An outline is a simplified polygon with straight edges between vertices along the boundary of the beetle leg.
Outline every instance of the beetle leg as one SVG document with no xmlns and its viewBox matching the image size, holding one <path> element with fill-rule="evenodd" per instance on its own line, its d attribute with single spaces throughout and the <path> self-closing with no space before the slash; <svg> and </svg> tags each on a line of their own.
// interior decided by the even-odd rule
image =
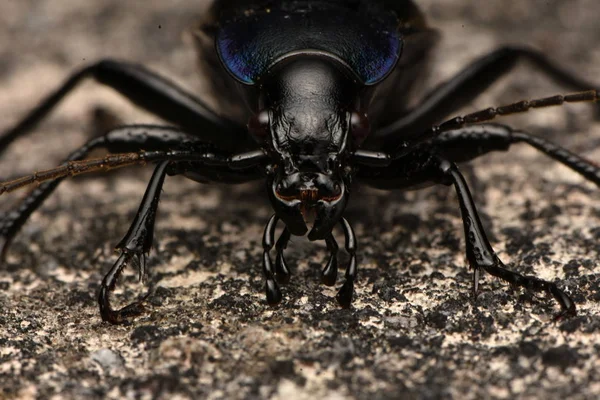
<svg viewBox="0 0 600 400">
<path fill-rule="evenodd" d="M 498 107 L 491 107 L 462 116 L 458 116 L 448 120 L 438 125 L 433 125 L 425 131 L 421 132 L 416 136 L 405 136 L 400 144 L 398 144 L 397 149 L 391 157 L 393 159 L 400 158 L 406 154 L 411 152 L 415 146 L 435 140 L 447 132 L 454 131 L 460 131 L 464 128 L 478 124 L 486 123 L 491 126 L 491 121 L 501 116 L 527 112 L 533 109 L 557 106 L 562 106 L 569 103 L 596 103 L 600 102 L 600 90 L 589 90 L 585 91 L 563 95 L 557 95 L 548 97 L 529 100 L 524 100 Z"/>
<path fill-rule="evenodd" d="M 158 150 L 164 148 L 175 148 L 186 142 L 196 139 L 174 128 L 168 127 L 144 125 L 132 125 L 115 129 L 103 136 L 92 140 L 70 154 L 63 163 L 84 159 L 92 150 L 103 147 L 113 152 L 120 152 L 137 151 L 141 149 L 150 150 Z M 13 238 L 30 216 L 56 188 L 64 178 L 59 178 L 48 182 L 43 182 L 30 193 L 25 198 L 15 210 L 7 213 L 0 221 L 0 261 L 3 260 Z"/>
<path fill-rule="evenodd" d="M 275 305 L 281 302 L 282 296 L 279 286 L 275 279 L 276 274 L 269 253 L 269 251 L 273 248 L 275 240 L 275 231 L 277 223 L 279 219 L 275 213 L 269 220 L 265 228 L 263 239 L 263 273 L 265 276 L 266 282 L 265 286 L 267 303 L 270 305 Z"/>
<path fill-rule="evenodd" d="M 519 130 L 515 130 L 505 125 L 486 124 L 477 125 L 443 133 L 431 143 L 435 146 L 440 146 L 439 150 L 446 158 L 454 162 L 462 162 L 471 160 L 492 151 L 507 151 L 512 144 L 519 143 L 525 143 L 535 148 L 581 175 L 588 180 L 600 187 L 600 167 L 568 150 L 547 140 Z"/>
<path fill-rule="evenodd" d="M 336 298 L 338 302 L 342 307 L 346 308 L 350 307 L 352 300 L 354 289 L 354 281 L 357 275 L 357 263 L 356 259 L 357 243 L 355 234 L 349 222 L 343 217 L 341 223 L 345 237 L 345 250 L 350 254 L 350 259 L 345 272 L 345 282 L 338 292 Z"/>
<path fill-rule="evenodd" d="M 459 201 L 465 234 L 467 258 L 474 271 L 473 278 L 473 289 L 475 295 L 478 288 L 479 270 L 483 269 L 488 273 L 514 285 L 519 286 L 537 292 L 546 292 L 553 296 L 562 308 L 562 312 L 555 319 L 575 314 L 576 307 L 572 299 L 553 282 L 545 281 L 533 276 L 525 276 L 507 269 L 492 248 L 486 236 L 467 185 L 466 181 L 454 163 L 441 159 L 439 165 L 439 170 L 443 178 L 441 183 L 454 185 Z"/>
<path fill-rule="evenodd" d="M 396 147 L 403 137 L 399 132 L 409 132 L 418 133 L 426 130 L 434 123 L 440 122 L 449 115 L 470 104 L 479 95 L 500 78 L 508 74 L 519 61 L 524 60 L 533 64 L 542 73 L 563 86 L 572 90 L 583 91 L 598 88 L 599 84 L 592 84 L 558 65 L 536 50 L 524 47 L 504 47 L 476 60 L 455 76 L 432 90 L 421 103 L 394 122 L 373 133 L 367 140 L 370 148 L 380 149 Z"/>
<path fill-rule="evenodd" d="M 321 279 L 322 283 L 328 286 L 332 286 L 335 285 L 338 273 L 338 265 L 337 254 L 339 247 L 335 239 L 331 233 L 325 238 L 328 251 L 329 251 L 330 255 L 329 259 L 321 274 Z"/>
<path fill-rule="evenodd" d="M 576 306 L 572 299 L 554 283 L 542 280 L 533 276 L 525 276 L 508 270 L 495 253 L 488 240 L 475 207 L 472 197 L 465 180 L 454 163 L 438 157 L 433 151 L 444 153 L 444 147 L 432 145 L 426 148 L 422 146 L 415 148 L 401 158 L 394 160 L 390 166 L 381 168 L 362 166 L 356 177 L 371 185 L 381 189 L 392 189 L 420 187 L 428 183 L 439 183 L 447 185 L 454 185 L 459 202 L 464 226 L 467 258 L 473 270 L 473 291 L 475 295 L 479 288 L 479 277 L 482 270 L 514 285 L 538 292 L 546 292 L 553 296 L 563 310 L 556 318 L 575 314 Z M 567 165 L 586 176 L 584 173 L 591 164 L 580 163 L 580 159 L 574 158 Z M 504 144 L 500 145 L 505 139 L 487 142 L 482 139 L 483 153 L 492 148 L 492 143 L 496 143 L 496 149 L 507 148 Z M 477 154 L 477 143 L 474 141 L 464 149 L 466 154 Z M 549 154 L 560 161 L 558 154 L 563 154 L 565 160 L 569 160 L 570 154 L 557 150 L 555 154 Z M 489 133 L 501 131 L 507 127 L 484 125 L 482 129 L 494 127 L 498 131 L 490 130 Z M 477 126 L 463 129 L 462 133 L 475 133 Z"/>
<path fill-rule="evenodd" d="M 278 282 L 282 284 L 287 284 L 290 279 L 290 271 L 285 260 L 283 253 L 284 249 L 286 249 L 291 236 L 291 234 L 287 227 L 284 229 L 276 243 L 275 247 L 277 252 L 275 266 L 275 275 Z"/>
<path fill-rule="evenodd" d="M 143 309 L 143 299 L 128 305 L 118 310 L 112 310 L 110 303 L 109 296 L 124 268 L 133 261 L 137 263 L 140 277 L 144 280 L 146 273 L 145 258 L 152 246 L 153 241 L 155 217 L 162 188 L 167 171 L 169 161 L 163 161 L 156 167 L 135 218 L 128 232 L 115 248 L 122 252 L 117 261 L 102 281 L 98 299 L 102 320 L 115 324 L 123 323 L 127 317 L 141 313 Z"/>
<path fill-rule="evenodd" d="M 199 139 L 216 144 L 225 150 L 238 150 L 255 144 L 244 127 L 218 116 L 197 98 L 186 92 L 170 81 L 138 65 L 111 60 L 103 60 L 86 67 L 70 76 L 56 91 L 47 97 L 15 126 L 0 137 L 0 153 L 5 150 L 12 141 L 32 130 L 50 111 L 85 78 L 92 77 L 98 82 L 114 89 L 135 104 L 155 115 L 179 126 L 186 132 L 193 132 Z"/>
<path fill-rule="evenodd" d="M 440 153 L 448 160 L 459 163 L 469 161 L 493 151 L 507 151 L 511 145 L 519 143 L 526 143 L 569 168 L 600 187 L 600 167 L 592 162 L 550 141 L 520 130 L 514 129 L 506 125 L 494 124 L 479 124 L 445 132 L 433 139 L 430 146 Z M 385 153 L 372 153 L 377 155 L 377 160 L 382 160 L 379 165 L 370 158 L 370 152 L 358 152 L 354 155 L 356 162 L 369 167 L 385 167 L 392 162 L 393 157 Z"/>
</svg>

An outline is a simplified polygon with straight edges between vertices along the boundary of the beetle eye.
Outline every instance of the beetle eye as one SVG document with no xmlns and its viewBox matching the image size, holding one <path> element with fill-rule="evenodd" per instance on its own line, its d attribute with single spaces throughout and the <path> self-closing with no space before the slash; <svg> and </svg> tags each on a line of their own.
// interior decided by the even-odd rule
<svg viewBox="0 0 600 400">
<path fill-rule="evenodd" d="M 256 114 L 253 114 L 250 118 L 247 126 L 250 133 L 255 139 L 261 142 L 265 140 L 268 135 L 270 128 L 269 119 L 269 115 L 268 111 L 264 110 Z"/>
<path fill-rule="evenodd" d="M 351 133 L 353 137 L 356 144 L 359 145 L 366 139 L 370 132 L 370 125 L 367 116 L 363 113 L 353 112 L 351 116 Z"/>
</svg>

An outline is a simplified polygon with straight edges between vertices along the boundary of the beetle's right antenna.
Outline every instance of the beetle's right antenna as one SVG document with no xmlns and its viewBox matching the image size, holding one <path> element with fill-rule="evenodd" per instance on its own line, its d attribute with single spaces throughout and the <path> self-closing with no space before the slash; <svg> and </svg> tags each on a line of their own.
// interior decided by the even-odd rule
<svg viewBox="0 0 600 400">
<path fill-rule="evenodd" d="M 556 106 L 561 106 L 567 103 L 594 102 L 600 102 L 600 90 L 589 90 L 566 95 L 559 95 L 531 100 L 524 100 L 507 105 L 498 107 L 492 107 L 462 116 L 459 116 L 448 120 L 439 125 L 432 126 L 429 130 L 419 133 L 417 138 L 407 140 L 403 145 L 407 149 L 395 155 L 395 158 L 401 157 L 410 151 L 414 145 L 428 141 L 446 132 L 462 128 L 468 125 L 476 124 L 493 120 L 498 116 L 502 116 L 526 112 L 533 109 Z"/>
</svg>

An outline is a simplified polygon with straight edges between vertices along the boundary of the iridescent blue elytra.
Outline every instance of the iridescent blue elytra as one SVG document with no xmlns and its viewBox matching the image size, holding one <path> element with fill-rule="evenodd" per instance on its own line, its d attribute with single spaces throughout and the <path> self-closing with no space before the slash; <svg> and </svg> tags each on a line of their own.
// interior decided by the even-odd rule
<svg viewBox="0 0 600 400">
<path fill-rule="evenodd" d="M 317 11 L 305 8 L 291 9 L 268 9 L 255 11 L 221 26 L 216 38 L 217 51 L 224 65 L 235 78 L 243 83 L 253 85 L 271 67 L 273 63 L 291 53 L 307 50 L 316 50 L 328 53 L 344 61 L 365 85 L 373 85 L 384 79 L 394 67 L 402 51 L 402 40 L 397 30 L 397 21 L 393 17 L 382 19 L 380 15 L 372 18 L 341 7 L 332 7 L 326 10 L 321 9 Z"/>
</svg>

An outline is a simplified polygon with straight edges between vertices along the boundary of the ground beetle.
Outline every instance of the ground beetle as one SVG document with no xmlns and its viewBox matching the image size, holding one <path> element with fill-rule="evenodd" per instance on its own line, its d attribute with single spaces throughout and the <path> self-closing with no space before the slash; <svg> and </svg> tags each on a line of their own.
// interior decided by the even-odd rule
<svg viewBox="0 0 600 400">
<path fill-rule="evenodd" d="M 477 60 L 454 77 L 433 90 L 416 107 L 408 107 L 408 93 L 420 79 L 437 37 L 416 5 L 410 0 L 248 0 L 216 1 L 195 35 L 213 84 L 221 87 L 220 93 L 248 110 L 242 122 L 217 116 L 205 104 L 167 80 L 139 66 L 119 61 L 103 60 L 78 71 L 11 130 L 0 137 L 0 151 L 4 151 L 13 140 L 31 130 L 83 79 L 89 77 L 116 90 L 134 103 L 177 126 L 131 125 L 116 128 L 75 150 L 60 167 L 0 184 L 0 195 L 34 182 L 40 183 L 13 212 L 3 215 L 0 224 L 0 251 L 4 257 L 10 242 L 32 212 L 47 198 L 65 176 L 154 161 L 157 165 L 132 226 L 117 246 L 121 255 L 103 280 L 98 300 L 102 319 L 117 324 L 142 311 L 142 301 L 114 311 L 108 298 L 125 266 L 133 262 L 142 278 L 146 274 L 145 259 L 151 247 L 157 206 L 165 176 L 181 174 L 195 181 L 237 183 L 264 178 L 275 214 L 268 220 L 263 239 L 267 303 L 274 305 L 283 299 L 278 285 L 289 282 L 290 273 L 283 254 L 292 234 L 326 242 L 330 257 L 321 275 L 324 285 L 336 284 L 338 246 L 331 231 L 339 223 L 345 235 L 345 249 L 351 255 L 337 299 L 342 307 L 350 307 L 357 273 L 357 242 L 350 224 L 343 216 L 353 180 L 384 189 L 406 189 L 435 184 L 453 185 L 457 194 L 465 230 L 467 258 L 473 270 L 473 291 L 476 295 L 481 269 L 514 285 L 551 294 L 562 308 L 559 317 L 576 313 L 573 300 L 554 283 L 508 271 L 490 246 L 466 183 L 456 165 L 492 151 L 507 150 L 512 143 L 526 142 L 600 186 L 600 168 L 561 147 L 523 131 L 488 122 L 496 117 L 569 102 L 598 102 L 599 95 L 591 84 L 567 72 L 536 51 L 520 47 L 503 47 Z M 527 60 L 552 79 L 578 93 L 520 102 L 441 121 L 467 104 L 521 60 Z M 84 160 L 88 152 L 100 146 L 114 153 L 101 159 Z M 283 221 L 284 229 L 275 243 L 277 221 Z M 274 265 L 269 254 L 274 246 L 277 254 Z"/>
</svg>

